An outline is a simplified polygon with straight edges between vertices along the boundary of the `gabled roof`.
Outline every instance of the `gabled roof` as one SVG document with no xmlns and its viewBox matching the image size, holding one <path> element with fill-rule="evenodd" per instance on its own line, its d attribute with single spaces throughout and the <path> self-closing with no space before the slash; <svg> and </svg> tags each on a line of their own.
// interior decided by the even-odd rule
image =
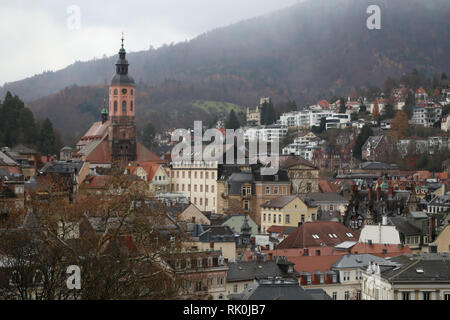
<svg viewBox="0 0 450 320">
<path fill-rule="evenodd" d="M 338 222 L 326 221 L 316 221 L 312 222 L 307 222 L 298 227 L 296 231 L 292 233 L 276 247 L 281 249 L 294 248 L 301 248 L 325 246 L 334 246 L 345 241 L 353 241 L 359 239 L 359 232 L 353 230 Z"/>
<path fill-rule="evenodd" d="M 278 197 L 267 201 L 263 204 L 262 203 L 261 207 L 266 208 L 283 208 L 292 201 L 297 198 L 301 200 L 303 202 L 299 196 L 297 195 L 283 195 Z"/>
<path fill-rule="evenodd" d="M 248 281 L 258 279 L 266 279 L 269 277 L 285 277 L 289 275 L 283 271 L 275 261 L 270 260 L 268 261 L 242 261 L 230 263 L 228 265 L 227 282 Z"/>
</svg>

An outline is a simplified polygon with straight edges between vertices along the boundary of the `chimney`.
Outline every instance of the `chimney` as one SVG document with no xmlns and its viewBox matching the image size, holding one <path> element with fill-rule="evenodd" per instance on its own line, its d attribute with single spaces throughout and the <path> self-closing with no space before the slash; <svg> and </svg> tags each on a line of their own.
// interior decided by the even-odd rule
<svg viewBox="0 0 450 320">
<path fill-rule="evenodd" d="M 434 241 L 434 239 L 435 217 L 431 216 L 430 218 L 429 216 L 429 240 L 427 241 L 432 242 Z"/>
<path fill-rule="evenodd" d="M 381 188 L 382 187 L 378 186 L 376 192 L 377 190 L 377 201 L 380 201 L 381 195 Z"/>
</svg>

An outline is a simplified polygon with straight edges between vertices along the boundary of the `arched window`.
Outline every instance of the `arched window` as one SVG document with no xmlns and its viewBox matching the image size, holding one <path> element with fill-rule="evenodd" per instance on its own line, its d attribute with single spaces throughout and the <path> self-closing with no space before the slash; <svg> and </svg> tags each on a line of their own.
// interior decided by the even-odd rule
<svg viewBox="0 0 450 320">
<path fill-rule="evenodd" d="M 135 94 L 134 93 L 134 91 L 135 90 L 131 89 L 131 95 Z"/>
<path fill-rule="evenodd" d="M 132 113 L 133 109 L 133 101 L 131 101 L 130 104 L 130 110 Z"/>
<path fill-rule="evenodd" d="M 116 88 L 114 91 L 114 95 L 118 95 L 118 90 Z"/>
<path fill-rule="evenodd" d="M 123 101 L 122 104 L 122 112 L 126 112 L 126 101 Z"/>
<path fill-rule="evenodd" d="M 118 102 L 116 101 L 114 101 L 114 112 L 117 112 L 118 110 Z"/>
</svg>

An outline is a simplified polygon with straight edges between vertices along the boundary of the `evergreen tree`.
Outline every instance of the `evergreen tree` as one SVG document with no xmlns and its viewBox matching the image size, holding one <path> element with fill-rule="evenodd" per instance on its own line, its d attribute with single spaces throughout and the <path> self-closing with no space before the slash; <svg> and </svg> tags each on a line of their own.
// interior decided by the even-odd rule
<svg viewBox="0 0 450 320">
<path fill-rule="evenodd" d="M 40 152 L 44 155 L 54 155 L 58 153 L 59 149 L 56 143 L 55 132 L 54 134 L 53 126 L 49 119 L 47 117 L 43 122 L 41 126 L 39 137 L 39 148 Z"/>
<path fill-rule="evenodd" d="M 226 128 L 229 129 L 236 129 L 240 128 L 240 124 L 238 119 L 234 111 L 235 110 L 231 110 L 228 120 L 226 124 Z"/>
<path fill-rule="evenodd" d="M 156 132 L 156 130 L 152 123 L 148 122 L 150 123 L 147 123 L 143 131 L 143 133 L 141 137 L 142 141 L 142 142 L 146 147 L 151 148 L 155 146 L 156 146 L 155 138 Z"/>
<path fill-rule="evenodd" d="M 354 151 L 353 149 L 353 154 L 357 159 L 361 159 L 362 157 L 362 147 L 367 139 L 372 135 L 372 131 L 370 126 L 368 125 L 364 125 L 362 129 L 355 142 Z"/>
<path fill-rule="evenodd" d="M 341 96 L 340 101 L 339 113 L 345 113 L 346 111 L 345 99 L 342 97 Z"/>
<path fill-rule="evenodd" d="M 266 102 L 262 104 L 261 124 L 265 125 L 269 125 L 275 123 L 277 119 L 277 116 L 272 102 L 268 103 Z"/>
</svg>

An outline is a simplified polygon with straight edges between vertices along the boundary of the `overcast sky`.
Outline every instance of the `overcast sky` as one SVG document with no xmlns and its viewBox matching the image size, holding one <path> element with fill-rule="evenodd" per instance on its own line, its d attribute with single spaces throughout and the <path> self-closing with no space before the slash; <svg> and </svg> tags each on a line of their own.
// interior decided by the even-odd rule
<svg viewBox="0 0 450 320">
<path fill-rule="evenodd" d="M 128 0 L 124 1 L 108 0 L 41 0 L 37 1 L 21 0 L 0 0 L 0 28 L 1 32 L 0 59 L 0 85 L 25 78 L 49 70 L 58 70 L 78 60 L 83 61 L 117 53 L 120 44 L 121 32 L 125 32 L 125 41 L 127 52 L 148 49 L 151 45 L 156 48 L 165 43 L 169 44 L 191 39 L 200 34 L 215 28 L 224 26 L 289 6 L 301 0 Z M 78 8 L 80 13 L 78 18 Z"/>
</svg>

